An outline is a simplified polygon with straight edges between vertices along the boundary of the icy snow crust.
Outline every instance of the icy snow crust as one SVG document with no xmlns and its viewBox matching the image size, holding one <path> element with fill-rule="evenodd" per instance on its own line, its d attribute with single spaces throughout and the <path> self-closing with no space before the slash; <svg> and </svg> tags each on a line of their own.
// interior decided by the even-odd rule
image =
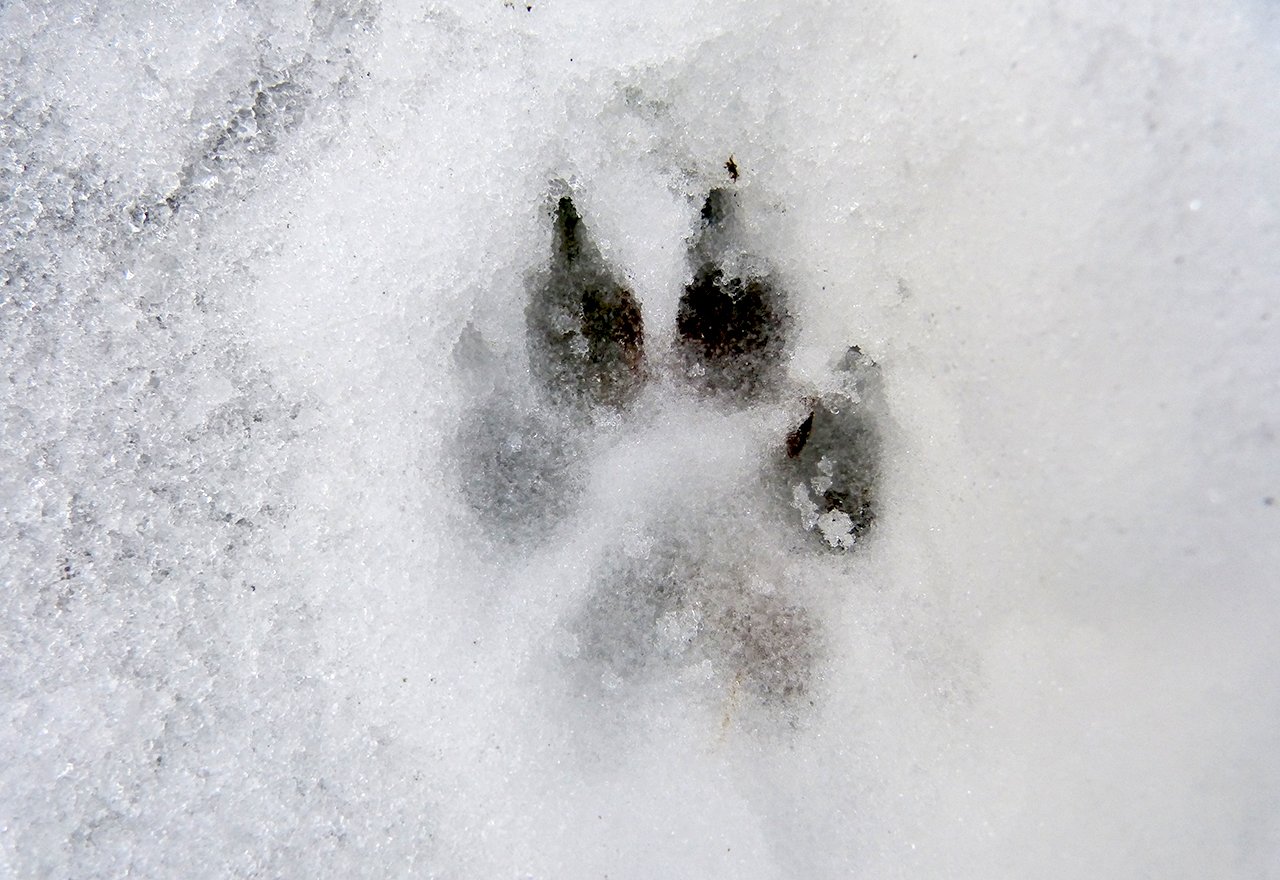
<svg viewBox="0 0 1280 880">
<path fill-rule="evenodd" d="M 1274 7 L 1264 3 L 846 4 L 333 3 L 38 4 L 13 0 L 0 8 L 1 341 L 7 381 L 0 392 L 0 875 L 20 877 L 1280 877 L 1280 652 L 1277 284 L 1280 280 L 1280 35 Z M 583 318 L 581 295 L 559 316 L 538 294 L 557 270 L 556 205 L 569 197 L 591 243 L 592 333 L 546 339 Z M 761 292 L 757 343 L 723 335 L 724 304 L 690 313 L 689 289 L 726 290 Z M 833 482 L 873 487 L 873 517 L 822 506 Z M 733 193 L 732 235 L 712 241 L 701 208 L 716 188 Z"/>
</svg>

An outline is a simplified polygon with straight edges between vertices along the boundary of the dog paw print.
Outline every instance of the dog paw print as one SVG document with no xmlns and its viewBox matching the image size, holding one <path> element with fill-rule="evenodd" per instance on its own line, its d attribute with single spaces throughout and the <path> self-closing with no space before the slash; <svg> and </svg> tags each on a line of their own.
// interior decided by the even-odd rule
<svg viewBox="0 0 1280 880">
<path fill-rule="evenodd" d="M 744 249 L 737 197 L 730 189 L 715 188 L 705 198 L 696 234 L 689 247 L 690 275 L 679 302 L 668 355 L 651 355 L 639 302 L 629 284 L 606 262 L 569 193 L 557 197 L 549 214 L 554 233 L 551 258 L 530 282 L 526 316 L 528 385 L 485 373 L 483 347 L 460 340 L 458 357 L 475 375 L 486 375 L 486 400 L 466 418 L 458 442 L 462 488 L 490 536 L 532 546 L 590 506 L 587 475 L 608 459 L 604 450 L 629 436 L 660 445 L 669 441 L 651 423 L 671 424 L 659 418 L 664 398 L 644 391 L 661 382 L 716 418 L 759 406 L 801 413 L 791 428 L 767 443 L 767 461 L 745 491 L 751 495 L 744 531 L 773 535 L 795 551 L 838 554 L 854 551 L 874 525 L 880 474 L 883 397 L 877 364 L 854 346 L 833 365 L 833 382 L 820 394 L 794 386 L 785 372 L 791 323 L 785 292 L 766 263 Z M 566 655 L 584 684 L 613 690 L 625 682 L 710 676 L 734 694 L 747 694 L 764 704 L 792 704 L 807 692 L 821 644 L 821 628 L 801 601 L 748 553 L 665 510 L 650 523 L 643 553 L 600 553 L 586 597 L 564 620 Z"/>
</svg>

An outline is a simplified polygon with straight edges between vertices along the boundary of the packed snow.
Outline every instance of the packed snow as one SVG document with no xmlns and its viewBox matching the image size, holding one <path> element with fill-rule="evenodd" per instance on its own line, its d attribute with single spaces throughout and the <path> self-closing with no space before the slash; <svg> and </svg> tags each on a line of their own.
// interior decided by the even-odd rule
<svg viewBox="0 0 1280 880">
<path fill-rule="evenodd" d="M 218 0 L 203 4 L 8 1 L 0 6 L 0 353 L 0 874 L 13 877 L 874 878 L 1280 878 L 1280 8 L 1263 0 L 926 4 L 793 2 Z"/>
</svg>

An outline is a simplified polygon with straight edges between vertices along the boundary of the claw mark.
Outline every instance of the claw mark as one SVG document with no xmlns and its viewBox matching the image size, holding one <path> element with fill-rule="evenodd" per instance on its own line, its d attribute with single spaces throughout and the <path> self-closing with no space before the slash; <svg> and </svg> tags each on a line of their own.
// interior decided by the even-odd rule
<svg viewBox="0 0 1280 880">
<path fill-rule="evenodd" d="M 796 458 L 803 450 L 811 433 L 815 415 L 815 411 L 811 411 L 804 421 L 789 434 L 786 440 L 787 454 L 789 458 Z"/>
</svg>

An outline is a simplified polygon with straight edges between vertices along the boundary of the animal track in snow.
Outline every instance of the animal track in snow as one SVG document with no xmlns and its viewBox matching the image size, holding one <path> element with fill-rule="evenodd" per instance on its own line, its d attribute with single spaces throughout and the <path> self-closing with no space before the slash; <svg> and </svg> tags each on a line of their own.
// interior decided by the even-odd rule
<svg viewBox="0 0 1280 880">
<path fill-rule="evenodd" d="M 569 194 L 556 198 L 550 216 L 554 234 L 551 261 L 531 280 L 524 325 L 533 389 L 492 391 L 465 421 L 459 441 L 462 487 L 485 530 L 493 537 L 531 547 L 590 504 L 587 475 L 618 466 L 619 458 L 605 450 L 628 439 L 643 446 L 688 449 L 730 437 L 724 433 L 693 441 L 676 435 L 691 428 L 670 417 L 677 397 L 705 420 L 722 421 L 753 407 L 788 407 L 802 417 L 771 439 L 751 436 L 756 452 L 748 479 L 725 480 L 724 498 L 674 516 L 657 494 L 640 500 L 656 509 L 642 527 L 648 537 L 640 553 L 605 552 L 593 567 L 590 590 L 562 619 L 568 658 L 583 692 L 594 684 L 609 691 L 627 682 L 708 674 L 767 705 L 792 705 L 808 691 L 820 645 L 820 629 L 802 602 L 754 568 L 750 539 L 739 549 L 699 526 L 698 516 L 735 520 L 740 537 L 808 533 L 798 546 L 819 553 L 849 553 L 874 525 L 881 454 L 879 420 L 884 408 L 877 366 L 855 346 L 835 364 L 835 390 L 807 396 L 789 384 L 785 369 L 791 323 L 786 296 L 767 264 L 742 249 L 738 200 L 731 189 L 710 190 L 690 250 L 691 272 L 679 302 L 669 357 L 651 353 L 639 303 L 626 280 L 607 264 Z M 673 462 L 673 479 L 715 485 L 714 466 L 691 454 Z M 605 477 L 616 493 L 631 491 L 619 472 Z"/>
</svg>

